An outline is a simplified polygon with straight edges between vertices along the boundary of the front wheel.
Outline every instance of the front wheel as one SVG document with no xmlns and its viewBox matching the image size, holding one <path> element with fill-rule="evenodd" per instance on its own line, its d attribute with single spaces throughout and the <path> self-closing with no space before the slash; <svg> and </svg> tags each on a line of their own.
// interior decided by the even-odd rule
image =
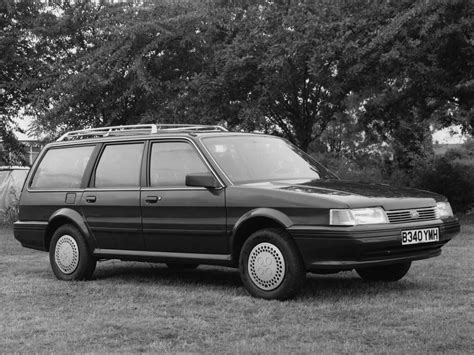
<svg viewBox="0 0 474 355">
<path fill-rule="evenodd" d="M 398 281 L 406 275 L 410 268 L 412 262 L 404 262 L 406 263 L 401 263 L 379 266 L 375 267 L 361 268 L 357 268 L 356 271 L 363 280 L 370 281 L 382 281 L 389 282 Z"/>
<path fill-rule="evenodd" d="M 305 268 L 294 241 L 290 238 L 286 232 L 275 229 L 263 229 L 252 234 L 245 242 L 242 248 L 239 261 L 240 276 L 245 287 L 250 294 L 255 297 L 267 299 L 275 299 L 282 300 L 294 297 L 300 290 L 305 278 Z"/>
<path fill-rule="evenodd" d="M 82 280 L 91 278 L 96 266 L 96 259 L 91 253 L 81 232 L 75 226 L 67 224 L 60 227 L 54 233 L 50 243 L 50 261 L 52 269 L 56 277 L 61 280 Z"/>
</svg>

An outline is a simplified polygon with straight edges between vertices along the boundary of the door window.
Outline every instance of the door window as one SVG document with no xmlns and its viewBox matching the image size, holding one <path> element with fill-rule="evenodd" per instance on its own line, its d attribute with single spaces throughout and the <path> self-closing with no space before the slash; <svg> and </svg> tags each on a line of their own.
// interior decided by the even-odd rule
<svg viewBox="0 0 474 355">
<path fill-rule="evenodd" d="M 106 146 L 102 154 L 96 169 L 95 178 L 95 187 L 100 188 L 114 188 L 135 187 L 139 186 L 140 169 L 141 165 L 143 149 L 143 143 L 134 143 L 132 144 L 119 144 Z"/>
<path fill-rule="evenodd" d="M 197 152 L 189 143 L 183 142 L 161 142 L 152 144 L 150 167 L 150 185 L 153 187 L 160 187 L 164 186 L 171 187 L 185 187 L 185 179 L 187 174 L 209 173 L 209 171 Z"/>
</svg>

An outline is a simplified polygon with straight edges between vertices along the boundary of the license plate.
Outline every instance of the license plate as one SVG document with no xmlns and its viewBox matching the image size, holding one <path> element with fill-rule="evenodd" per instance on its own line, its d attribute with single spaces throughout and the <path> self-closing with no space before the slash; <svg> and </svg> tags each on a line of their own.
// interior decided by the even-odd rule
<svg viewBox="0 0 474 355">
<path fill-rule="evenodd" d="M 401 233 L 402 241 L 402 245 L 409 245 L 414 244 L 434 242 L 439 241 L 439 228 L 429 228 L 427 229 L 421 229 L 402 231 Z"/>
</svg>

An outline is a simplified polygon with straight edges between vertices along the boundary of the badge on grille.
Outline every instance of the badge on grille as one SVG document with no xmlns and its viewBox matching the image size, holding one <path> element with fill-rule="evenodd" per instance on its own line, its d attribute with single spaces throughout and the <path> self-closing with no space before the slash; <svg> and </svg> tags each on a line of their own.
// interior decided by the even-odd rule
<svg viewBox="0 0 474 355">
<path fill-rule="evenodd" d="M 410 214 L 411 218 L 418 218 L 420 215 L 418 211 L 411 211 Z"/>
</svg>

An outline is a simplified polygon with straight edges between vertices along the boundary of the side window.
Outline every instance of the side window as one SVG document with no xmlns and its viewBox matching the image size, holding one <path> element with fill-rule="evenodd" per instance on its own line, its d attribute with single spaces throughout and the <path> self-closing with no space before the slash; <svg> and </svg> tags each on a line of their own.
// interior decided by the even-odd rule
<svg viewBox="0 0 474 355">
<path fill-rule="evenodd" d="M 95 146 L 90 144 L 89 146 L 54 148 L 48 150 L 42 159 L 36 171 L 31 183 L 30 187 L 38 189 L 58 189 L 79 188 L 85 169 Z"/>
<path fill-rule="evenodd" d="M 163 142 L 152 144 L 150 167 L 150 186 L 155 187 L 167 186 L 170 187 L 185 187 L 185 178 L 187 174 L 196 173 L 208 173 L 209 171 L 197 152 L 189 143 L 183 142 Z"/>
<path fill-rule="evenodd" d="M 95 187 L 102 188 L 139 187 L 140 168 L 143 150 L 143 143 L 134 143 L 132 144 L 127 144 L 107 145 L 102 154 L 98 163 L 95 174 Z"/>
</svg>

